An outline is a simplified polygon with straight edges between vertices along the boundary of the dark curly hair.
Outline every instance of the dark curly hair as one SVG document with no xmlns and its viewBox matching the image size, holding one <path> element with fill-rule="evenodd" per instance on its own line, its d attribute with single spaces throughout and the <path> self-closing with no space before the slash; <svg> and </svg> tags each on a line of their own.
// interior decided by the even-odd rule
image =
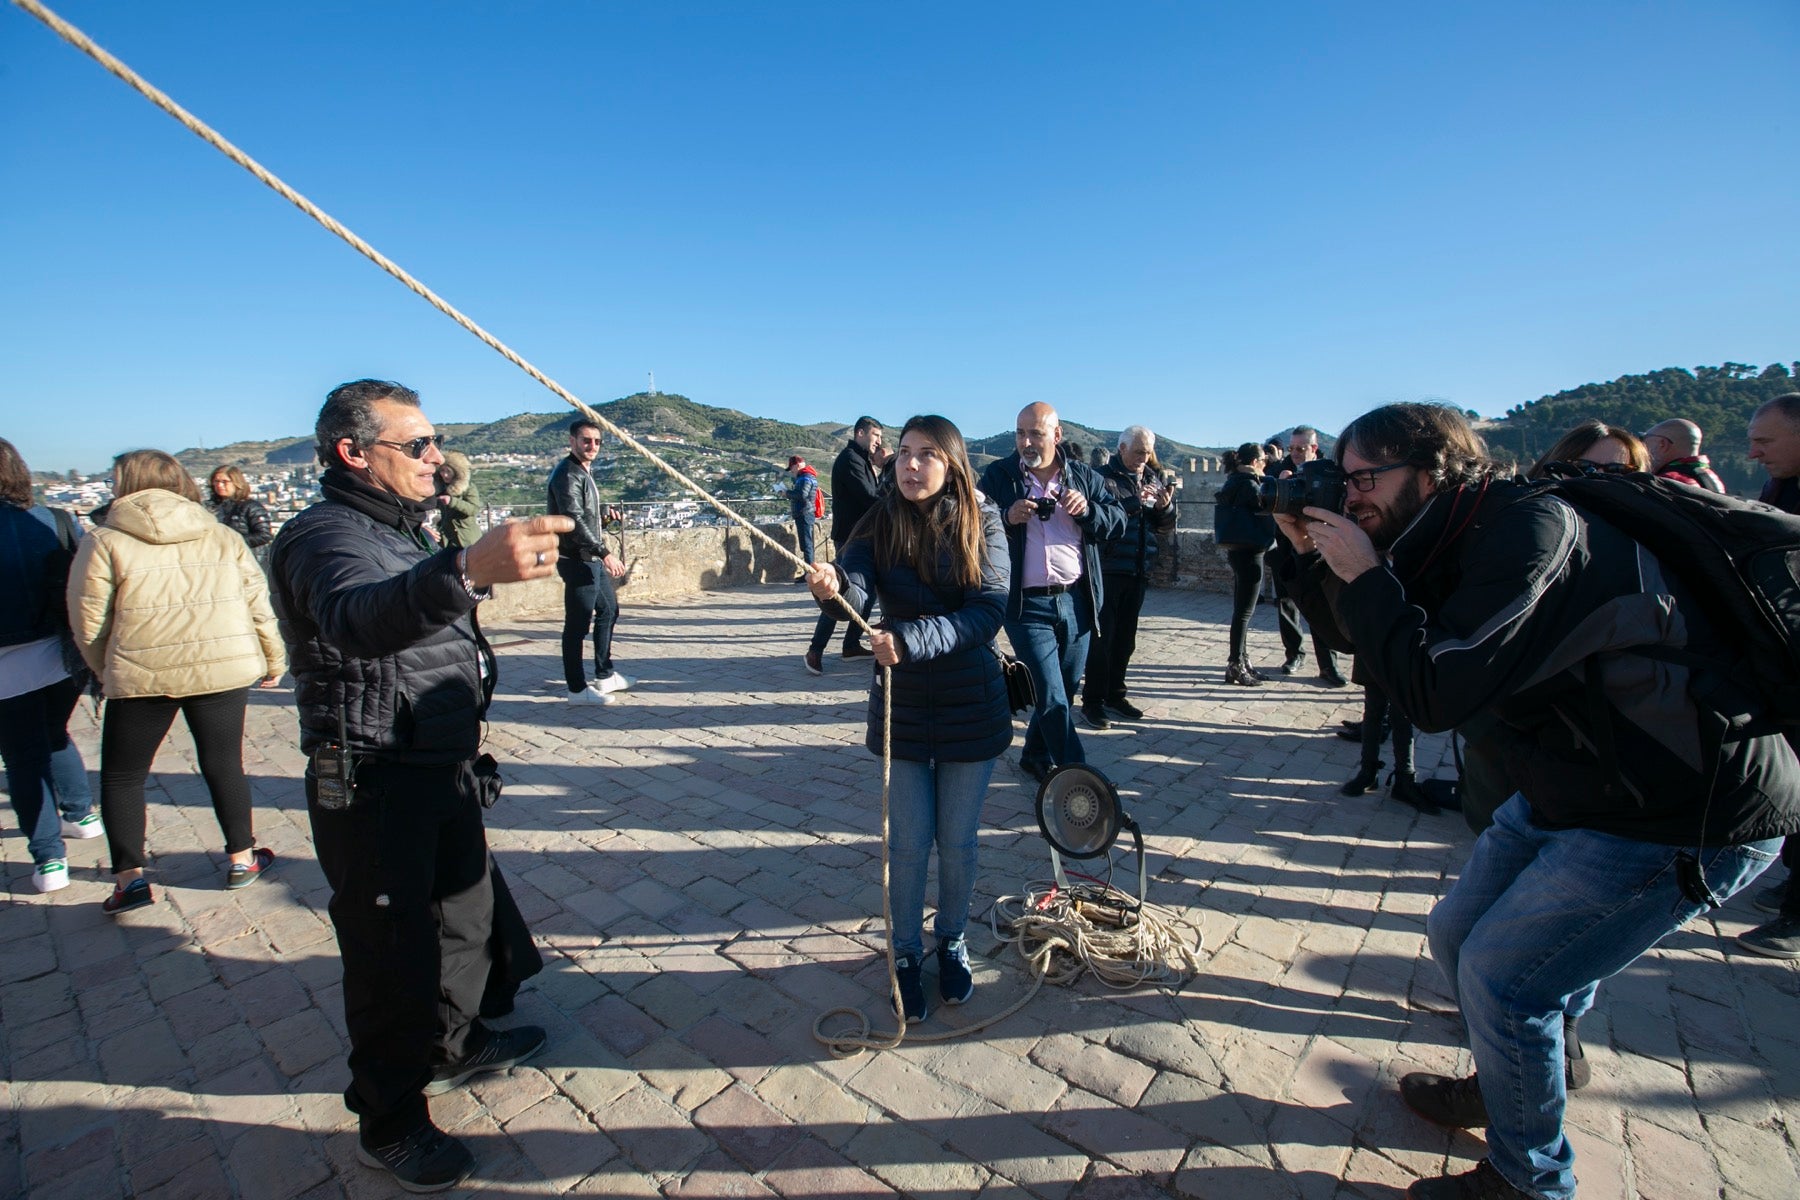
<svg viewBox="0 0 1800 1200">
<path fill-rule="evenodd" d="M 1353 420 L 1338 437 L 1335 454 L 1340 466 L 1347 450 L 1353 448 L 1364 460 L 1383 465 L 1402 461 L 1426 471 L 1435 489 L 1468 485 L 1512 474 L 1512 464 L 1489 457 L 1487 447 L 1459 410 L 1446 404 L 1398 403 L 1380 407 Z"/>
</svg>

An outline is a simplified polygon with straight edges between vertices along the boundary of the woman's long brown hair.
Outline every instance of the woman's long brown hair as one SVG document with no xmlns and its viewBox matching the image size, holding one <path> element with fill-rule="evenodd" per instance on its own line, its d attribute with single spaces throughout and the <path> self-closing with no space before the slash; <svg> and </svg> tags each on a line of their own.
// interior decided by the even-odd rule
<svg viewBox="0 0 1800 1200">
<path fill-rule="evenodd" d="M 192 478 L 173 456 L 159 450 L 142 449 L 119 454 L 113 461 L 113 494 L 116 499 L 140 491 L 155 489 L 168 490 L 197 503 L 202 502 L 199 490 Z"/>
<path fill-rule="evenodd" d="M 871 539 L 877 566 L 886 569 L 902 563 L 912 566 L 928 586 L 944 585 L 965 588 L 979 584 L 986 562 L 986 548 L 978 495 L 963 436 L 954 424 L 940 415 L 916 415 L 905 423 L 895 446 L 914 430 L 934 444 L 947 461 L 947 476 L 943 493 L 923 511 L 905 498 L 896 484 L 887 489 L 851 535 Z M 939 561 L 947 547 L 949 551 L 949 577 L 939 579 Z"/>
</svg>

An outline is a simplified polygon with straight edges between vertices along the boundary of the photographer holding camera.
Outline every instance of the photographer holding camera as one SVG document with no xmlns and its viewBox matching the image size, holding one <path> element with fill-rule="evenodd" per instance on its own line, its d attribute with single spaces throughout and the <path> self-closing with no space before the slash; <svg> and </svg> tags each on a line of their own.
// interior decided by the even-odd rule
<svg viewBox="0 0 1800 1200">
<path fill-rule="evenodd" d="M 1022 410 L 1016 422 L 1016 453 L 989 464 L 982 477 L 980 489 L 1002 512 L 1011 555 L 1011 583 L 1004 627 L 1015 652 L 1030 671 L 1038 699 L 1020 756 L 1020 769 L 1041 783 L 1055 766 L 1086 762 L 1074 723 L 1072 697 L 1084 671 L 1089 641 L 1103 602 L 1100 545 L 1124 532 L 1125 513 L 1093 469 L 1063 452 L 1061 422 L 1051 405 L 1036 402 Z"/>
<path fill-rule="evenodd" d="M 515 908 L 493 880 L 481 811 L 500 790 L 494 760 L 480 753 L 481 723 L 495 685 L 495 659 L 474 618 L 493 584 L 547 576 L 556 569 L 557 535 L 573 528 L 569 517 L 551 515 L 494 527 L 466 549 L 441 549 L 424 525 L 434 510 L 441 442 L 410 388 L 363 379 L 332 390 L 315 424 L 324 499 L 285 524 L 272 548 L 274 603 L 296 683 L 308 809 L 318 860 L 332 889 L 329 911 L 340 947 L 351 1078 L 345 1104 L 360 1117 L 359 1155 L 366 1164 L 391 1172 L 409 1192 L 455 1187 L 475 1165 L 468 1149 L 432 1124 L 425 1096 L 448 1090 L 476 1073 L 508 1069 L 543 1047 L 542 1028 L 491 1029 L 476 1019 L 493 969 L 514 937 L 530 941 Z"/>
<path fill-rule="evenodd" d="M 1278 526 L 1300 556 L 1295 592 L 1310 621 L 1333 623 L 1357 650 L 1360 664 L 1420 729 L 1441 732 L 1483 715 L 1481 736 L 1520 789 L 1496 813 L 1454 885 L 1427 919 L 1430 947 L 1463 1013 L 1477 1071 L 1468 1079 L 1416 1073 L 1401 1080 L 1401 1098 L 1420 1115 L 1445 1127 L 1487 1127 L 1488 1156 L 1470 1173 L 1415 1182 L 1407 1194 L 1423 1198 L 1524 1197 L 1559 1200 L 1574 1196 L 1573 1151 L 1564 1134 L 1563 1020 L 1587 1012 L 1599 982 L 1622 970 L 1671 932 L 1742 888 L 1773 860 L 1781 835 L 1800 828 L 1800 764 L 1783 736 L 1757 721 L 1759 702 L 1724 671 L 1707 667 L 1732 631 L 1716 629 L 1648 551 L 1608 524 L 1586 516 L 1546 487 L 1508 479 L 1456 409 L 1396 403 L 1353 420 L 1336 445 L 1348 501 L 1277 514 Z"/>
</svg>

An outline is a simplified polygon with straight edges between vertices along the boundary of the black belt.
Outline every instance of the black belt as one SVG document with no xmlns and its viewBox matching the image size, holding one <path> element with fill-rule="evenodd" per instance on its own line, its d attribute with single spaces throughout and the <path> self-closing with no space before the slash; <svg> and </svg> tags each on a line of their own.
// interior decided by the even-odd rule
<svg viewBox="0 0 1800 1200">
<path fill-rule="evenodd" d="M 1056 584 L 1039 587 L 1027 587 L 1022 589 L 1022 595 L 1029 597 L 1039 597 L 1059 595 L 1071 591 L 1073 585 Z"/>
</svg>

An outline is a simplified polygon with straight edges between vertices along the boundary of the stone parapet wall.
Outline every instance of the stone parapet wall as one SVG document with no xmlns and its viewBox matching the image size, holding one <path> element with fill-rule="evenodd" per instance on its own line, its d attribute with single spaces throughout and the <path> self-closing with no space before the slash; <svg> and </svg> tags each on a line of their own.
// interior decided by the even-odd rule
<svg viewBox="0 0 1800 1200">
<path fill-rule="evenodd" d="M 618 586 L 622 605 L 755 584 L 780 584 L 793 579 L 794 565 L 736 527 L 711 527 L 679 530 L 626 530 L 623 551 L 630 570 Z M 1210 533 L 1183 529 L 1161 551 L 1163 562 L 1176 568 L 1173 580 L 1166 566 L 1152 579 L 1153 585 L 1229 593 L 1232 583 L 1229 569 L 1214 547 Z M 562 608 L 562 586 L 556 576 L 524 583 L 498 586 L 482 610 L 484 620 L 546 614 Z M 793 527 L 786 523 L 759 527 L 789 549 L 796 545 Z M 830 561 L 830 539 L 820 536 L 817 549 L 821 561 Z"/>
</svg>

